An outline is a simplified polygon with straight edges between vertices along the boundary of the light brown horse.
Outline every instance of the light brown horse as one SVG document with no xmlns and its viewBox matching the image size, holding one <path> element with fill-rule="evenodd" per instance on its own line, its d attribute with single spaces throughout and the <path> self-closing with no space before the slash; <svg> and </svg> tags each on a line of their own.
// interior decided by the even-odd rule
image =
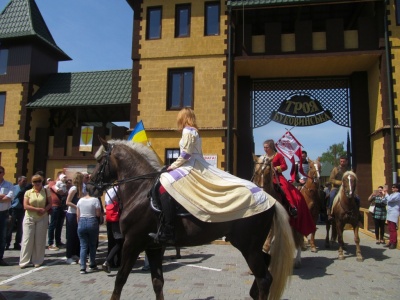
<svg viewBox="0 0 400 300">
<path fill-rule="evenodd" d="M 332 222 L 332 234 L 331 241 L 335 241 L 337 237 L 339 245 L 338 256 L 338 260 L 344 260 L 343 249 L 344 244 L 343 237 L 343 233 L 345 225 L 348 224 L 352 225 L 354 234 L 354 239 L 356 246 L 356 253 L 357 261 L 363 262 L 363 258 L 361 254 L 359 232 L 359 225 L 360 219 L 358 206 L 355 200 L 355 193 L 357 182 L 357 177 L 355 173 L 351 171 L 347 171 L 343 176 L 342 180 L 342 184 L 334 200 L 332 208 L 332 214 L 334 218 Z M 329 245 L 329 222 L 327 222 L 327 233 L 325 242 Z"/>
<path fill-rule="evenodd" d="M 272 167 L 272 161 L 265 156 L 256 157 L 253 153 L 254 167 L 254 173 L 252 178 L 252 182 L 263 189 L 266 192 L 279 201 L 281 200 L 281 195 L 276 191 L 273 183 L 273 179 L 274 173 L 271 171 Z M 304 236 L 292 227 L 293 238 L 297 252 L 294 264 L 295 269 L 301 267 L 301 250 L 304 246 Z M 271 232 L 268 235 L 263 247 L 263 252 L 268 253 L 271 243 L 273 236 Z"/>
<path fill-rule="evenodd" d="M 315 224 L 317 223 L 320 211 L 321 204 L 320 199 L 320 180 L 321 164 L 318 157 L 317 161 L 308 160 L 309 170 L 307 175 L 308 177 L 304 185 L 300 188 L 300 192 L 301 192 L 305 200 L 310 211 L 312 217 Z M 310 244 L 310 250 L 313 252 L 317 252 L 317 249 L 315 245 L 315 231 L 311 233 Z"/>
</svg>

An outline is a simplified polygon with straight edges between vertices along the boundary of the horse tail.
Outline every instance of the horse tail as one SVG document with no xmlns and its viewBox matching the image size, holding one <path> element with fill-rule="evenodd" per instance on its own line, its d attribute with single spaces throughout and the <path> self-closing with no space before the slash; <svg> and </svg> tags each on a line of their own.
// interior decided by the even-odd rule
<svg viewBox="0 0 400 300">
<path fill-rule="evenodd" d="M 273 280 L 270 292 L 270 296 L 269 299 L 273 300 L 277 300 L 281 299 L 283 293 L 288 280 L 292 274 L 293 268 L 293 255 L 295 250 L 295 246 L 293 238 L 292 230 L 289 224 L 289 217 L 283 206 L 276 200 L 275 207 L 275 211 L 273 228 L 274 232 L 274 242 L 272 243 L 270 252 L 271 256 L 270 272 L 272 276 Z"/>
</svg>

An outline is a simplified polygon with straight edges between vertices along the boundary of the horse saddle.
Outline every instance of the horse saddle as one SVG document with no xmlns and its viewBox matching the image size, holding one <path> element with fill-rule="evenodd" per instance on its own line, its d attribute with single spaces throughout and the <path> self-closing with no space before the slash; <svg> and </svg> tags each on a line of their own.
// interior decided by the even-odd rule
<svg viewBox="0 0 400 300">
<path fill-rule="evenodd" d="M 161 185 L 160 178 L 159 176 L 155 181 L 153 186 L 149 192 L 149 196 L 150 204 L 151 207 L 155 212 L 160 213 L 163 211 L 161 209 L 160 190 Z M 181 216 L 187 216 L 191 215 L 187 210 L 174 199 L 176 215 Z"/>
</svg>

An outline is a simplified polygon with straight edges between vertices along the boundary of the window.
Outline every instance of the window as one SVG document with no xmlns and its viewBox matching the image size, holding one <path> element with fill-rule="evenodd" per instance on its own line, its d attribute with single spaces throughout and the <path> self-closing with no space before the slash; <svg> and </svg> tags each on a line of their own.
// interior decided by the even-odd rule
<svg viewBox="0 0 400 300">
<path fill-rule="evenodd" d="M 6 94 L 4 93 L 0 93 L 0 125 L 4 125 L 5 106 Z"/>
<path fill-rule="evenodd" d="M 147 10 L 147 14 L 146 33 L 146 39 L 160 39 L 161 37 L 161 31 L 162 11 L 162 7 L 149 7 Z"/>
<path fill-rule="evenodd" d="M 165 165 L 169 166 L 170 165 L 174 162 L 176 161 L 180 154 L 180 149 L 178 148 L 174 148 L 172 149 L 166 149 L 165 152 Z"/>
<path fill-rule="evenodd" d="M 396 25 L 400 25 L 400 0 L 395 0 L 395 4 L 396 20 Z"/>
<path fill-rule="evenodd" d="M 218 2 L 206 2 L 205 5 L 205 35 L 208 36 L 215 35 L 219 35 L 220 33 L 220 3 Z"/>
<path fill-rule="evenodd" d="M 193 80 L 194 76 L 194 68 L 186 68 L 184 69 L 172 69 L 168 70 L 168 102 L 167 109 L 178 110 L 184 107 L 193 107 L 194 84 Z"/>
<path fill-rule="evenodd" d="M 0 49 L 0 75 L 5 75 L 7 73 L 8 55 L 8 49 Z"/>
<path fill-rule="evenodd" d="M 191 8 L 190 4 L 185 4 L 181 5 L 176 5 L 175 16 L 175 37 L 189 37 L 190 35 L 190 24 L 191 12 Z"/>
</svg>

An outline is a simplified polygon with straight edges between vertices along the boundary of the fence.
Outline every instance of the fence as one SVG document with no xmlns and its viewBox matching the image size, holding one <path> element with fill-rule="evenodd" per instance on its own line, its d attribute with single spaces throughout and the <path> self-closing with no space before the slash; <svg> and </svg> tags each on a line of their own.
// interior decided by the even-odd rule
<svg viewBox="0 0 400 300">
<path fill-rule="evenodd" d="M 371 237 L 375 238 L 375 233 L 374 228 L 370 229 L 369 226 L 369 224 L 373 224 L 374 223 L 370 221 L 373 217 L 371 213 L 369 212 L 368 208 L 360 208 L 360 212 L 364 213 L 363 214 L 363 226 L 360 227 L 360 232 L 361 232 Z M 398 225 L 397 234 L 397 249 L 399 249 L 400 251 L 400 228 Z M 400 224 L 399 221 L 398 224 Z M 400 217 L 399 220 L 400 222 Z"/>
</svg>

